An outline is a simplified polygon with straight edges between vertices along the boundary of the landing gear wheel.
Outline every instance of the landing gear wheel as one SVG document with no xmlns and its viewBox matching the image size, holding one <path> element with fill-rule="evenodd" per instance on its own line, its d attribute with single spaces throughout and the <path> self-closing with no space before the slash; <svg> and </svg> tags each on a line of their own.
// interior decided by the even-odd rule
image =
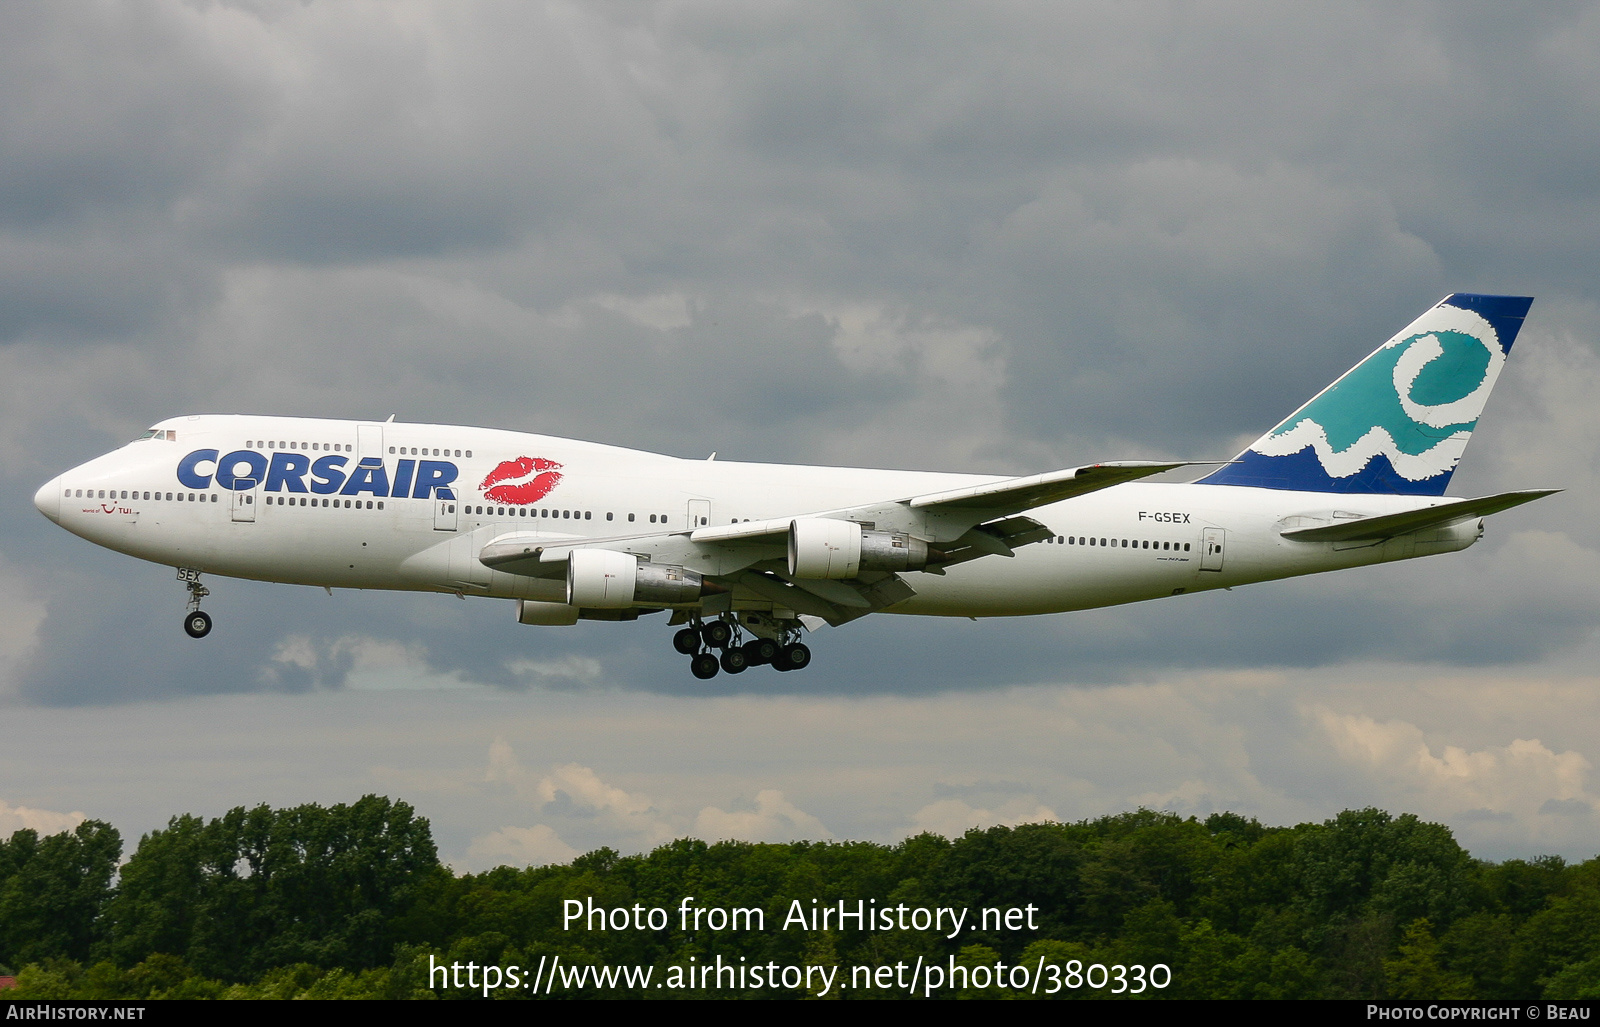
<svg viewBox="0 0 1600 1027">
<path fill-rule="evenodd" d="M 760 666 L 774 663 L 780 651 L 780 646 L 774 639 L 755 639 L 742 647 L 748 666 Z"/>
<path fill-rule="evenodd" d="M 700 633 L 692 627 L 686 627 L 675 633 L 673 637 L 673 646 L 680 653 L 686 655 L 695 655 L 700 649 Z"/>
<path fill-rule="evenodd" d="M 809 648 L 800 642 L 782 647 L 779 658 L 773 664 L 780 670 L 786 671 L 803 669 L 810 664 L 811 656 Z"/>
<path fill-rule="evenodd" d="M 198 639 L 206 636 L 212 630 L 212 618 L 203 611 L 196 610 L 185 615 L 184 630 L 190 637 Z"/>
<path fill-rule="evenodd" d="M 700 634 L 708 648 L 721 649 L 729 645 L 733 638 L 733 627 L 726 622 L 718 620 L 707 623 L 701 628 Z"/>
<path fill-rule="evenodd" d="M 709 653 L 702 653 L 694 658 L 691 664 L 691 671 L 696 678 L 704 680 L 714 678 L 719 670 L 719 662 L 717 657 Z"/>
<path fill-rule="evenodd" d="M 742 647 L 730 647 L 724 650 L 720 660 L 720 665 L 723 670 L 730 674 L 742 673 L 750 663 Z"/>
</svg>

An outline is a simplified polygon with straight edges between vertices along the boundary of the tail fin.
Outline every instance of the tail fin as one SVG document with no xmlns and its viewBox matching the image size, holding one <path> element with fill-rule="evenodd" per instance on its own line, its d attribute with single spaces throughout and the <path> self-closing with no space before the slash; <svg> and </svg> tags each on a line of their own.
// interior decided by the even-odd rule
<svg viewBox="0 0 1600 1027">
<path fill-rule="evenodd" d="M 1205 477 L 1198 483 L 1323 492 L 1443 495 L 1532 302 L 1532 298 L 1457 293 L 1444 299 L 1240 454 L 1234 462 Z"/>
</svg>

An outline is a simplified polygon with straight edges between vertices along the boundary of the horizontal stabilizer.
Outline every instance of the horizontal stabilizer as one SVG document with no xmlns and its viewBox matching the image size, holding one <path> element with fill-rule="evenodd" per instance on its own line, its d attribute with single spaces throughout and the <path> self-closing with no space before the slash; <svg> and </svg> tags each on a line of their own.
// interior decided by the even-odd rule
<svg viewBox="0 0 1600 1027">
<path fill-rule="evenodd" d="M 1529 490 L 1501 494 L 1482 498 L 1454 501 L 1415 510 L 1344 521 L 1329 525 L 1288 530 L 1281 533 L 1284 537 L 1295 541 L 1314 542 L 1376 541 L 1430 528 L 1439 527 L 1500 512 L 1556 493 L 1563 490 Z"/>
</svg>

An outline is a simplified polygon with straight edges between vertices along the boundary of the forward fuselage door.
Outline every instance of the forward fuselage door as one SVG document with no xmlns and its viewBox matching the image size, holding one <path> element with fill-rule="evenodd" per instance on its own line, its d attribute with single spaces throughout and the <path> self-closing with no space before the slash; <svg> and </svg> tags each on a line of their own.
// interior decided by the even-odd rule
<svg viewBox="0 0 1600 1027">
<path fill-rule="evenodd" d="M 259 502 L 259 483 L 238 479 L 235 490 L 231 492 L 231 514 L 233 522 L 254 522 L 256 518 L 256 509 Z"/>
<path fill-rule="evenodd" d="M 442 531 L 456 531 L 458 527 L 458 502 L 454 499 L 443 499 L 436 496 L 432 501 L 434 505 L 434 529 Z"/>
<path fill-rule="evenodd" d="M 691 529 L 709 525 L 711 513 L 711 502 L 707 500 L 688 500 L 688 523 Z"/>
<path fill-rule="evenodd" d="M 358 432 L 357 455 L 357 463 L 366 458 L 377 458 L 382 459 L 384 455 L 383 446 L 384 431 L 382 424 L 361 424 L 356 427 Z"/>
<path fill-rule="evenodd" d="M 1215 571 L 1219 572 L 1223 569 L 1224 561 L 1225 530 L 1221 528 L 1204 528 L 1203 533 L 1202 552 L 1200 570 L 1205 571 Z"/>
</svg>

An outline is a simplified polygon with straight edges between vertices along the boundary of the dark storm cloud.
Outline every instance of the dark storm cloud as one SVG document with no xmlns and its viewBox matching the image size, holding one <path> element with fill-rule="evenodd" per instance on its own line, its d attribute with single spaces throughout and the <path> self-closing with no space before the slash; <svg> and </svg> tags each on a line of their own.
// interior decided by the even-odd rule
<svg viewBox="0 0 1600 1027">
<path fill-rule="evenodd" d="M 229 410 L 490 424 L 697 456 L 806 461 L 843 453 L 858 463 L 1002 471 L 1133 455 L 1228 456 L 1237 437 L 1259 434 L 1450 290 L 1538 293 L 1530 333 L 1557 310 L 1580 348 L 1594 344 L 1595 193 L 1597 8 L 1578 4 L 1517 13 L 1425 5 L 1292 10 L 1254 5 L 705 5 L 140 5 L 12 8 L 0 15 L 0 339 L 15 380 L 7 484 L 17 494 L 165 415 Z M 1562 602 L 1513 566 L 1495 564 L 1491 602 L 1455 600 L 1483 583 L 1419 570 L 1360 572 L 1350 585 L 1295 585 L 1030 622 L 951 623 L 879 618 L 818 637 L 826 653 L 797 689 L 936 690 L 1042 680 L 1111 680 L 1178 667 L 1314 666 L 1361 658 L 1480 663 L 1539 659 L 1592 630 L 1594 604 L 1560 572 L 1590 558 L 1552 543 L 1518 552 L 1557 577 Z M 301 591 L 224 583 L 215 600 L 232 643 L 202 653 L 176 632 L 182 590 L 54 530 L 20 502 L 7 508 L 6 559 L 54 585 L 22 694 L 42 703 L 84 703 L 193 692 L 338 688 L 356 662 L 343 637 L 418 644 L 430 668 L 511 689 L 530 685 L 517 660 L 598 659 L 608 680 L 646 689 L 687 690 L 654 622 L 545 632 L 516 627 L 502 605 L 360 594 L 316 607 L 281 598 Z M 1466 456 L 1493 465 L 1492 487 L 1572 484 L 1567 469 L 1532 483 L 1480 438 Z M 845 354 L 852 316 L 872 322 L 872 346 Z M 717 679 L 717 690 L 773 689 L 772 675 Z M 315 665 L 279 658 L 286 639 L 307 639 Z M 969 363 L 940 370 L 936 345 L 957 345 Z M 1458 559 L 1482 569 L 1499 541 Z"/>
</svg>

